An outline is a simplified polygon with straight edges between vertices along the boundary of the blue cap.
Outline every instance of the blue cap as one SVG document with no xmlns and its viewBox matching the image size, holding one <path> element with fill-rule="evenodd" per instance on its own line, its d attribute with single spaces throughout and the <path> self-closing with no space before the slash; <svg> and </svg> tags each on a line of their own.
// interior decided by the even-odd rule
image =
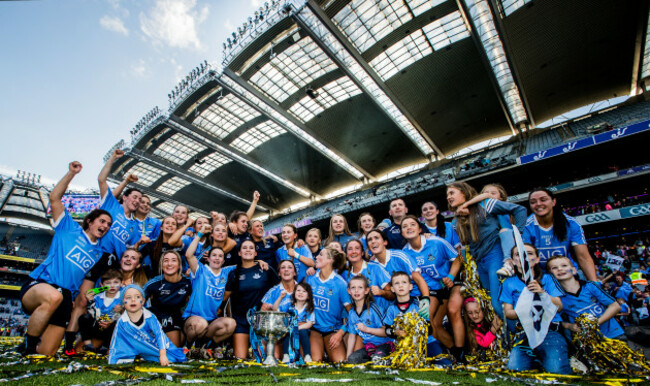
<svg viewBox="0 0 650 386">
<path fill-rule="evenodd" d="M 121 306 L 123 303 L 124 296 L 127 290 L 132 289 L 137 289 L 141 294 L 144 300 L 145 295 L 143 290 L 139 285 L 135 284 L 131 284 L 121 289 L 120 302 Z"/>
</svg>

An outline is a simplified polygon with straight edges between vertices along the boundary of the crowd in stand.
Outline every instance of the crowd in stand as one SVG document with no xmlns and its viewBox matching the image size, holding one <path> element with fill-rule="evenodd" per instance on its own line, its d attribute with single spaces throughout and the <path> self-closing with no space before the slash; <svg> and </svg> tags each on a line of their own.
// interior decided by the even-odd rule
<svg viewBox="0 0 650 386">
<path fill-rule="evenodd" d="M 577 216 L 611 210 L 624 207 L 637 205 L 646 203 L 650 201 L 650 195 L 646 194 L 639 194 L 641 195 L 630 196 L 619 198 L 609 196 L 600 202 L 593 203 L 589 203 L 575 207 L 567 208 L 563 208 L 564 212 L 572 216 Z"/>
<path fill-rule="evenodd" d="M 577 332 L 575 309 L 585 310 L 598 318 L 602 335 L 630 343 L 617 319 L 625 316 L 620 297 L 643 319 L 641 309 L 647 306 L 646 271 L 603 270 L 602 256 L 590 253 L 580 224 L 561 210 L 552 191 L 542 188 L 532 189 L 528 201 L 532 214 L 523 206 L 507 202 L 506 190 L 499 184 L 485 185 L 480 193 L 465 182 L 452 182 L 447 188 L 446 209 L 431 201 L 409 208 L 399 196 L 390 202 L 387 219 L 379 221 L 366 212 L 355 219 L 332 213 L 327 235 L 314 227 L 300 240 L 296 227 L 287 223 L 278 236 L 264 237 L 263 223 L 251 219 L 260 196 L 256 191 L 247 212 L 235 210 L 228 219 L 224 213 L 211 212 L 209 217 L 189 218 L 187 207 L 177 206 L 171 216 L 160 219 L 149 217 L 151 199 L 127 185 L 138 180 L 131 174 L 114 190 L 106 182 L 110 169 L 123 152 L 116 149 L 98 176 L 101 206 L 87 215 L 81 226 L 71 220 L 60 199 L 82 165 L 75 161 L 50 194 L 55 235 L 46 261 L 34 270 L 20 292 L 23 308 L 31 316 L 20 353 L 53 355 L 65 337 L 64 354 L 73 355 L 80 351 L 108 352 L 108 363 L 123 363 L 139 357 L 166 365 L 190 357 L 209 357 L 225 345 L 231 345 L 235 358 L 246 359 L 251 353 L 249 310 L 291 311 L 298 316 L 300 349 L 297 355 L 286 342 L 277 345 L 275 355 L 287 363 L 294 360 L 362 363 L 388 355 L 406 332 L 395 326 L 396 318 L 406 313 L 418 314 L 429 323 L 427 354 L 449 353 L 455 362 L 463 362 L 466 354 L 478 355 L 489 352 L 507 329 L 524 342 L 511 350 L 508 369 L 531 370 L 538 359 L 545 372 L 569 373 L 570 334 Z M 472 285 L 462 270 L 470 258 L 476 262 L 480 284 L 492 299 L 465 296 L 461 288 Z M 543 327 L 544 334 L 531 336 L 525 325 L 529 322 L 539 323 L 544 312 L 554 315 Z M 545 302 L 542 313 L 531 313 L 534 298 Z M 445 209 L 454 212 L 454 220 L 448 223 L 440 212 Z"/>
</svg>

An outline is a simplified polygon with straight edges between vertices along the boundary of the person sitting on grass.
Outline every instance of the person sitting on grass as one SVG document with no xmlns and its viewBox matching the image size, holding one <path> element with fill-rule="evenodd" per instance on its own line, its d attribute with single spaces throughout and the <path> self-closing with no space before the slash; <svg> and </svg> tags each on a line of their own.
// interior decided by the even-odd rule
<svg viewBox="0 0 650 386">
<path fill-rule="evenodd" d="M 542 273 L 539 263 L 540 259 L 537 248 L 531 244 L 524 243 L 525 252 L 528 257 L 529 266 L 532 273 L 532 279 L 527 285 L 523 279 L 524 272 L 520 260 L 520 256 L 517 247 L 513 248 L 511 256 L 515 267 L 515 275 L 510 277 L 503 282 L 499 298 L 503 305 L 505 317 L 517 321 L 521 326 L 521 321 L 515 309 L 522 293 L 526 288 L 531 292 L 541 297 L 545 292 L 549 295 L 551 301 L 557 308 L 543 340 L 539 345 L 532 348 L 527 335 L 522 336 L 523 341 L 517 342 L 511 352 L 507 366 L 508 370 L 521 371 L 532 370 L 540 364 L 546 372 L 558 374 L 571 374 L 568 353 L 568 345 L 561 332 L 561 321 L 560 312 L 563 308 L 560 298 L 564 293 L 558 282 L 550 275 Z"/>
<path fill-rule="evenodd" d="M 466 330 L 466 336 L 468 337 L 469 355 L 474 355 L 480 358 L 485 357 L 488 352 L 496 348 L 497 336 L 501 327 L 502 323 L 500 319 L 496 317 L 491 321 L 486 317 L 479 302 L 474 297 L 469 297 L 464 300 L 464 306 L 465 310 L 464 315 Z"/>
<path fill-rule="evenodd" d="M 550 258 L 547 262 L 546 268 L 561 285 L 565 292 L 561 299 L 563 306 L 563 312 L 567 317 L 568 322 L 562 322 L 564 327 L 572 332 L 579 332 L 579 328 L 575 323 L 575 319 L 584 313 L 589 313 L 598 318 L 599 330 L 606 337 L 626 341 L 624 331 L 614 318 L 621 308 L 618 302 L 608 294 L 596 283 L 581 281 L 576 278 L 577 270 L 568 257 L 557 255 Z"/>
<path fill-rule="evenodd" d="M 312 362 L 310 342 L 310 330 L 315 322 L 313 293 L 310 285 L 304 282 L 296 284 L 294 292 L 290 296 L 290 303 L 282 301 L 289 294 L 283 289 L 278 298 L 274 303 L 272 307 L 273 311 L 287 312 L 290 308 L 295 311 L 298 323 L 299 343 L 305 363 Z M 282 342 L 284 354 L 282 360 L 283 363 L 289 363 L 290 359 L 288 351 L 289 347 L 289 338 L 287 335 Z M 287 260 L 282 263 L 287 265 Z"/>
<path fill-rule="evenodd" d="M 428 311 L 428 307 L 421 307 L 419 299 L 410 295 L 413 287 L 409 274 L 402 271 L 395 271 L 391 277 L 391 290 L 395 293 L 396 298 L 393 304 L 387 309 L 383 319 L 384 329 L 386 336 L 393 339 L 406 337 L 406 332 L 393 326 L 397 317 L 407 313 L 421 314 L 428 324 L 427 357 L 434 357 L 443 353 L 441 345 L 432 335 L 432 330 L 429 319 Z M 447 359 L 440 359 L 434 363 L 444 366 L 448 366 L 453 363 Z"/>
<path fill-rule="evenodd" d="M 348 292 L 354 304 L 352 308 L 348 313 L 347 324 L 348 335 L 347 350 L 347 361 L 351 364 L 359 364 L 367 362 L 375 358 L 381 358 L 390 354 L 394 349 L 392 339 L 387 337 L 383 325 L 383 312 L 375 302 L 373 296 L 370 292 L 370 286 L 369 281 L 364 275 L 359 275 L 351 278 L 348 283 Z"/>
<path fill-rule="evenodd" d="M 163 331 L 162 327 L 155 315 L 144 307 L 144 291 L 139 285 L 133 284 L 126 287 L 122 294 L 121 302 L 125 311 L 117 322 L 112 337 L 108 360 L 109 364 L 131 363 L 138 357 L 151 362 L 157 362 L 164 366 L 168 366 L 170 362 L 175 363 L 183 362 L 187 360 L 182 350 L 173 345 Z"/>
<path fill-rule="evenodd" d="M 79 324 L 79 331 L 84 345 L 82 351 L 104 354 L 108 351 L 104 346 L 108 346 L 115 326 L 115 322 L 120 316 L 123 310 L 120 303 L 120 292 L 122 281 L 122 275 L 120 271 L 114 269 L 110 269 L 101 276 L 101 287 L 109 287 L 106 291 L 97 295 L 90 289 L 86 294 L 86 298 L 88 302 L 88 312 L 80 317 Z"/>
</svg>

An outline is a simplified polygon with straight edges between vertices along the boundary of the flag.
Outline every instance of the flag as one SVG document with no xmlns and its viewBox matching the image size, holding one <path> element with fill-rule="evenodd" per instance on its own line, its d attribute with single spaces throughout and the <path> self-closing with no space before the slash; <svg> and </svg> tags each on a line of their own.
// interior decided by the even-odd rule
<svg viewBox="0 0 650 386">
<path fill-rule="evenodd" d="M 528 339 L 529 346 L 534 349 L 543 342 L 548 332 L 549 327 L 557 311 L 557 306 L 551 301 L 551 297 L 545 292 L 541 294 L 531 292 L 528 288 L 524 288 L 519 298 L 515 307 L 515 311 L 524 330 Z M 522 269 L 522 279 L 527 286 L 534 279 L 533 274 L 520 232 L 515 226 L 513 231 L 515 242 L 519 257 L 520 266 Z"/>
</svg>

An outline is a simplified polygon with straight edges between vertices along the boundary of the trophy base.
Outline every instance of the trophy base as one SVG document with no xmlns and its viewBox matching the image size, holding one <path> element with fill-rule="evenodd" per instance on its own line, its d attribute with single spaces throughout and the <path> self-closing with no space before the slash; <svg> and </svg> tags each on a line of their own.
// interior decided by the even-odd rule
<svg viewBox="0 0 650 386">
<path fill-rule="evenodd" d="M 268 354 L 265 360 L 264 360 L 262 364 L 266 366 L 276 366 L 278 365 L 278 361 L 277 360 L 272 353 L 269 356 Z"/>
</svg>

